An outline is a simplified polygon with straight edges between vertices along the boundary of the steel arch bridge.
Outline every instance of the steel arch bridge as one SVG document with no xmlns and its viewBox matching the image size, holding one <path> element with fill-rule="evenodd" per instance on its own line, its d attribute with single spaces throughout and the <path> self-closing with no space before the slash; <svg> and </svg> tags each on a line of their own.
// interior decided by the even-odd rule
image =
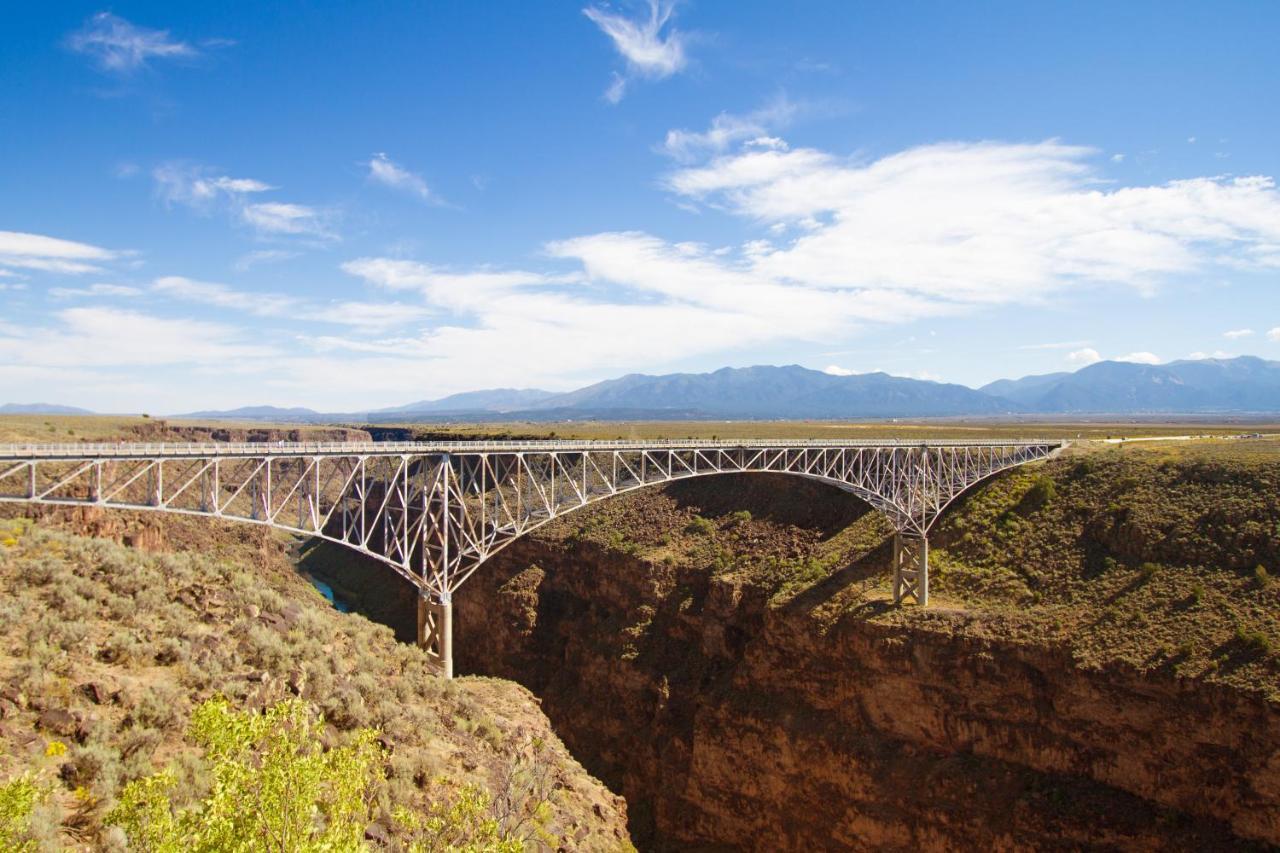
<svg viewBox="0 0 1280 853">
<path fill-rule="evenodd" d="M 518 537 L 563 514 L 630 490 L 697 476 L 744 472 L 785 473 L 824 482 L 857 495 L 885 514 L 894 526 L 894 601 L 928 602 L 928 531 L 942 510 L 964 490 L 992 474 L 1057 454 L 1067 443 L 1059 440 L 959 441 L 613 441 L 120 444 L 0 445 L 0 500 L 61 505 L 86 505 L 204 515 L 266 525 L 335 542 L 388 564 L 419 588 L 418 639 L 449 677 L 452 673 L 452 595 L 489 558 Z"/>
</svg>

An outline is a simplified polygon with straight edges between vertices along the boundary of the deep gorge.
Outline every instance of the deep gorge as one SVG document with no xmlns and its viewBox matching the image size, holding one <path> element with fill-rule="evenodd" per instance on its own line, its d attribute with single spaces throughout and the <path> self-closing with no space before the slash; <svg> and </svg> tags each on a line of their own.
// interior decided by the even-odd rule
<svg viewBox="0 0 1280 853">
<path fill-rule="evenodd" d="M 631 834 L 640 848 L 649 850 L 1118 847 L 1133 849 L 1235 849 L 1280 840 L 1280 716 L 1273 700 L 1215 681 L 1180 676 L 1169 667 L 1083 660 L 1062 637 L 1011 608 L 934 607 L 897 613 L 861 592 L 888 562 L 873 518 L 856 499 L 793 478 L 756 476 L 712 478 L 631 496 L 576 514 L 513 544 L 473 577 L 456 598 L 459 671 L 514 679 L 531 689 L 574 757 L 628 802 Z M 411 590 L 385 594 L 388 573 L 375 563 L 356 570 L 347 557 L 323 545 L 333 582 L 354 588 L 376 583 L 377 617 L 411 631 Z M 799 565 L 841 537 L 849 556 L 834 573 L 780 597 L 777 567 Z M 740 566 L 699 542 L 681 552 L 685 519 L 709 517 L 739 549 L 767 556 Z M 1050 471 L 1066 490 L 1078 473 L 1066 461 Z M 956 530 L 942 530 L 938 542 L 964 552 Z M 1018 498 L 1016 476 L 992 487 Z M 959 513 L 976 517 L 988 495 Z"/>
</svg>

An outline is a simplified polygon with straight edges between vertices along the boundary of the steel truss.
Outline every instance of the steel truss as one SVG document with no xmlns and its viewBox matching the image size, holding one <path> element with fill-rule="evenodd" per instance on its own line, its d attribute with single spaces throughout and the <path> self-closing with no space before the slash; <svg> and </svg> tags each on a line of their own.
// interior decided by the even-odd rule
<svg viewBox="0 0 1280 853">
<path fill-rule="evenodd" d="M 928 604 L 928 529 L 944 508 L 969 486 L 998 472 L 1056 454 L 1066 443 L 1057 440 L 992 442 L 676 442 L 454 442 L 450 443 L 50 445 L 0 446 L 0 500 L 167 511 L 253 522 L 335 542 L 390 565 L 420 589 L 419 639 L 448 675 L 452 675 L 452 595 L 486 560 L 521 535 L 568 512 L 626 491 L 697 476 L 744 472 L 786 473 L 824 482 L 857 495 L 885 514 L 894 526 L 894 600 Z"/>
</svg>

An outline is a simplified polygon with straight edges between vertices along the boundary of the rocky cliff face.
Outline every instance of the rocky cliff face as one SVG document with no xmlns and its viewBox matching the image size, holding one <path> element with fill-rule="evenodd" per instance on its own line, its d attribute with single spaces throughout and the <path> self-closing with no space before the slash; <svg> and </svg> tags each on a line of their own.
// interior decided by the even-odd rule
<svg viewBox="0 0 1280 853">
<path fill-rule="evenodd" d="M 512 677 L 535 691 L 562 738 L 584 765 L 627 799 L 633 837 L 649 849 L 944 849 L 1112 846 L 1130 849 L 1236 849 L 1254 843 L 1280 843 L 1280 715 L 1275 704 L 1233 687 L 1122 666 L 1084 668 L 1064 643 L 1025 638 L 1028 631 L 1003 630 L 1002 617 L 943 607 L 886 619 L 887 606 L 869 600 L 832 618 L 822 605 L 831 590 L 778 605 L 771 586 L 702 566 L 655 560 L 615 547 L 551 533 L 517 542 L 474 577 L 456 599 L 457 650 L 461 671 Z"/>
</svg>

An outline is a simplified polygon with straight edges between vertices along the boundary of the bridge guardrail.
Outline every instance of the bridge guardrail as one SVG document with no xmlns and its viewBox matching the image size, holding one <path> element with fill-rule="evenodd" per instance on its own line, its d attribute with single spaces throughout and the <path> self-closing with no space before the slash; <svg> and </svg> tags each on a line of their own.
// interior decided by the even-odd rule
<svg viewBox="0 0 1280 853">
<path fill-rule="evenodd" d="M 1001 447 L 1068 444 L 1065 439 L 943 439 L 923 440 L 901 439 L 822 439 L 800 440 L 770 439 L 748 440 L 663 439 L 647 440 L 579 440 L 408 442 L 218 442 L 192 443 L 166 442 L 136 443 L 94 443 L 16 444 L 0 445 L 0 459 L 51 458 L 187 456 L 344 455 L 428 454 L 457 452 L 476 453 L 491 452 L 495 453 L 592 450 L 692 449 L 878 447 Z"/>
</svg>

